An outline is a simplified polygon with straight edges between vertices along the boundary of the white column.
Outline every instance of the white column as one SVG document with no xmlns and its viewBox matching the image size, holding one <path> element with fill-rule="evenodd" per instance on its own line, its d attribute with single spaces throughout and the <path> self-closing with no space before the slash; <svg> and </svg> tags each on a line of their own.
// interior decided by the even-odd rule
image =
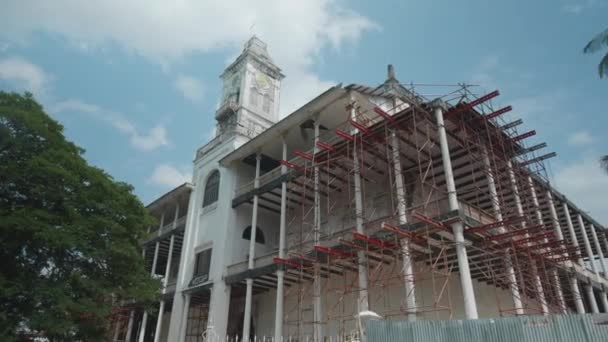
<svg viewBox="0 0 608 342">
<path fill-rule="evenodd" d="M 564 240 L 563 234 L 559 222 L 553 199 L 551 191 L 547 190 L 546 195 L 549 207 L 551 219 L 553 224 L 554 231 L 557 238 L 560 241 Z M 562 313 L 567 313 L 567 309 L 561 286 L 561 282 L 559 280 L 559 275 L 557 269 L 552 270 L 553 275 L 558 299 L 558 303 Z"/>
<path fill-rule="evenodd" d="M 581 314 L 585 313 L 584 305 L 582 300 L 582 296 L 578 282 L 575 275 L 570 275 L 570 278 L 569 278 L 573 294 L 577 313 Z M 570 235 L 572 239 L 572 245 L 578 248 L 579 246 L 578 240 L 574 229 L 567 202 L 564 202 L 562 206 L 565 214 L 567 225 L 568 230 Z M 584 265 L 582 258 L 579 257 L 578 262 L 582 265 Z"/>
<path fill-rule="evenodd" d="M 599 257 L 600 264 L 602 268 L 603 276 L 606 279 L 608 279 L 608 274 L 607 267 L 604 254 L 602 250 L 600 242 L 594 225 L 590 223 L 590 229 L 592 233 L 592 237 Z M 608 312 L 606 304 L 607 296 L 605 291 L 603 291 L 599 294 L 603 304 L 604 312 Z"/>
<path fill-rule="evenodd" d="M 213 330 L 218 336 L 221 342 L 226 337 L 229 314 L 231 287 L 227 285 L 222 281 L 214 283 L 214 284 L 211 290 L 211 296 L 209 304 L 209 312 L 207 326 L 209 330 Z"/>
<path fill-rule="evenodd" d="M 565 201 L 563 204 L 563 209 L 565 213 L 568 229 L 569 233 L 572 238 L 572 243 L 578 250 L 579 245 L 575 230 L 574 229 L 568 205 Z M 584 261 L 583 263 L 582 255 L 579 255 L 579 259 L 577 261 L 582 265 L 580 266 L 584 266 Z"/>
<path fill-rule="evenodd" d="M 162 233 L 162 229 L 164 225 L 164 215 L 165 217 L 164 210 L 161 214 L 161 215 L 159 223 L 159 227 L 157 231 L 157 235 L 160 236 Z"/>
<path fill-rule="evenodd" d="M 244 342 L 249 341 L 250 331 L 251 314 L 252 304 L 252 296 L 253 278 L 246 278 L 246 294 L 244 314 L 243 332 L 242 337 Z M 257 227 L 258 205 L 259 199 L 257 193 L 253 199 L 253 207 L 249 250 L 248 269 L 251 270 L 254 268 L 255 258 L 255 244 Z M 254 190 L 259 187 L 260 168 L 261 160 L 261 155 L 258 151 L 256 154 L 256 166 L 254 184 Z"/>
<path fill-rule="evenodd" d="M 501 209 L 494 176 L 486 146 L 484 146 L 482 150 L 482 155 L 490 197 L 496 221 L 503 221 L 503 217 Z M 511 256 L 508 250 L 505 250 L 505 267 L 507 274 L 508 280 L 516 315 L 523 315 L 524 313 L 519 286 L 516 275 L 514 270 Z M 507 232 L 505 228 L 501 226 L 498 228 L 498 232 L 501 233 Z"/>
<path fill-rule="evenodd" d="M 357 147 L 357 143 L 355 141 L 353 151 L 353 173 L 354 187 L 355 205 L 356 231 L 361 234 L 365 234 L 364 229 L 363 194 L 362 190 L 361 175 L 359 156 L 359 150 Z M 358 257 L 358 284 L 359 288 L 358 297 L 358 312 L 366 311 L 369 309 L 368 288 L 368 282 L 367 261 L 366 252 L 362 250 L 357 251 Z M 356 111 L 354 103 L 355 100 L 351 93 L 351 101 L 352 105 L 350 111 L 351 120 L 356 121 Z"/>
<path fill-rule="evenodd" d="M 597 303 L 594 293 L 593 288 L 591 284 L 586 284 L 585 287 L 587 294 L 588 300 L 591 308 L 591 312 L 595 314 L 599 313 L 599 309 Z"/>
<path fill-rule="evenodd" d="M 590 223 L 589 228 L 592 234 L 593 241 L 596 248 L 603 274 L 604 278 L 608 279 L 608 274 L 606 262 L 604 259 L 604 253 L 603 253 L 601 245 L 596 232 L 595 227 L 592 223 L 591 225 Z"/>
<path fill-rule="evenodd" d="M 180 210 L 179 201 L 176 203 L 175 214 L 173 224 L 173 228 L 175 229 L 177 227 L 177 223 L 179 215 Z"/>
<path fill-rule="evenodd" d="M 465 315 L 467 319 L 478 319 L 478 314 L 476 302 L 464 238 L 464 228 L 462 222 L 459 221 L 452 224 L 452 228 L 454 236 L 461 283 L 465 309 Z M 446 181 L 449 205 L 449 210 L 459 210 L 459 207 L 450 156 L 446 130 L 443 115 L 442 107 L 438 106 L 434 110 L 438 127 L 438 132 L 440 143 L 443 165 Z"/>
<path fill-rule="evenodd" d="M 182 342 L 185 341 L 186 335 L 187 333 L 186 328 L 187 330 L 188 319 L 190 307 L 191 294 L 187 293 L 185 294 L 184 295 L 184 304 L 182 312 L 182 316 L 180 330 L 178 336 L 179 336 L 178 341 Z"/>
<path fill-rule="evenodd" d="M 415 310 L 417 306 L 416 298 L 415 283 L 410 247 L 409 239 L 401 239 L 400 241 L 403 264 L 403 271 L 405 294 L 405 298 L 408 321 L 415 321 L 417 317 Z M 396 134 L 393 130 L 391 133 L 392 155 L 392 159 L 395 176 L 395 183 L 399 224 L 403 225 L 407 223 L 406 208 L 406 191 L 403 179 L 401 161 L 400 163 L 399 141 Z"/>
<path fill-rule="evenodd" d="M 606 290 L 603 290 L 600 294 L 600 298 L 602 303 L 603 309 L 603 313 L 608 313 L 608 297 L 606 293 Z"/>
<path fill-rule="evenodd" d="M 142 323 L 140 328 L 139 341 L 140 342 L 144 342 L 147 323 L 148 314 L 147 311 L 144 311 L 142 319 Z M 152 266 L 151 271 L 151 275 L 153 276 L 155 275 L 155 271 L 157 264 L 160 243 L 158 240 L 155 245 L 155 249 Z M 161 224 L 162 222 L 162 216 L 161 218 Z"/>
<path fill-rule="evenodd" d="M 154 338 L 154 342 L 158 342 L 160 341 L 160 337 L 162 325 L 162 321 L 164 313 L 165 305 L 165 300 L 161 300 L 160 303 L 155 332 Z"/>
<path fill-rule="evenodd" d="M 175 240 L 175 236 L 176 235 L 172 234 L 170 240 L 169 250 L 167 260 L 167 262 L 164 275 L 163 283 L 163 287 L 166 287 L 168 283 L 171 270 L 171 266 L 173 254 L 174 244 Z"/>
<path fill-rule="evenodd" d="M 604 231 L 604 233 L 603 237 L 604 241 L 605 249 L 608 250 L 608 237 Z M 607 276 L 608 278 L 608 275 Z"/>
<path fill-rule="evenodd" d="M 525 217 L 525 213 L 523 207 L 518 186 L 513 167 L 512 162 L 509 160 L 507 164 L 508 171 L 511 188 L 513 194 L 516 207 L 517 213 L 519 217 Z M 521 224 L 522 228 L 526 228 L 527 224 L 526 220 L 523 220 Z M 537 277 L 534 279 L 538 279 L 538 273 L 534 273 Z M 543 302 L 544 300 L 544 292 L 540 292 L 543 294 Z M 529 236 L 528 234 L 525 234 L 525 238 Z M 521 283 L 524 283 L 523 279 Z M 542 286 L 540 288 L 542 291 Z M 521 269 L 520 272 L 521 275 Z M 540 281 L 537 282 L 540 283 Z M 524 287 L 525 289 L 525 284 Z"/>
<path fill-rule="evenodd" d="M 114 333 L 112 341 L 118 341 L 119 334 L 120 332 L 120 328 L 122 320 L 120 319 L 119 319 L 116 321 Z"/>
<path fill-rule="evenodd" d="M 276 297 L 275 320 L 275 342 L 282 342 L 283 334 L 283 319 L 284 297 L 284 271 L 280 264 L 277 273 L 277 286 Z M 285 258 L 286 240 L 286 217 L 287 183 L 284 179 L 281 185 L 281 200 L 279 236 L 279 258 Z M 282 137 L 282 159 L 287 161 L 287 143 L 286 145 L 285 134 Z M 281 167 L 281 175 L 283 176 L 287 174 L 287 167 L 283 164 Z"/>
<path fill-rule="evenodd" d="M 579 213 L 577 216 L 579 224 L 582 234 L 586 252 L 588 255 L 591 268 L 594 273 L 599 276 L 599 273 L 595 263 L 595 258 L 588 237 L 587 233 L 587 229 L 584 223 L 582 216 Z"/>
<path fill-rule="evenodd" d="M 127 327 L 126 337 L 125 338 L 125 342 L 130 342 L 131 340 L 132 328 L 133 330 L 134 317 L 135 311 L 133 310 L 131 310 Z"/>
<path fill-rule="evenodd" d="M 175 236 L 176 235 L 172 234 L 170 239 L 170 243 L 167 260 L 166 266 L 164 274 L 163 285 L 163 294 L 168 283 L 169 276 L 171 268 L 172 257 L 174 245 Z M 165 302 L 164 300 L 160 300 L 160 305 L 156 328 L 156 331 L 154 339 L 155 342 L 159 342 L 161 330 L 162 324 L 162 320 L 164 312 Z M 176 215 L 178 213 L 176 209 Z"/>
<path fill-rule="evenodd" d="M 549 315 L 549 309 L 540 277 L 538 273 L 538 269 L 535 261 L 532 261 L 531 265 L 534 278 L 535 286 L 539 299 L 541 306 L 541 310 L 543 315 Z M 528 184 L 536 214 L 537 218 L 538 225 L 544 225 L 540 208 L 539 202 L 537 197 L 536 192 L 532 178 L 528 175 Z"/>
<path fill-rule="evenodd" d="M 188 285 L 193 269 L 192 257 L 195 240 L 195 234 L 198 229 L 197 221 L 198 213 L 201 210 L 199 206 L 202 195 L 202 190 L 199 196 L 193 192 L 190 196 L 186 209 L 187 217 L 186 215 L 185 229 L 183 235 L 183 245 L 181 249 L 181 253 L 177 256 L 180 261 L 177 265 L 176 291 L 173 300 L 171 311 L 171 317 L 169 325 L 168 341 L 180 341 L 180 333 L 181 323 L 185 298 L 182 292 Z M 197 174 L 195 178 L 199 178 Z"/>
<path fill-rule="evenodd" d="M 322 281 L 320 273 L 320 266 L 318 262 L 314 265 L 313 294 L 313 338 L 315 342 L 319 342 L 323 341 L 324 334 L 323 329 L 323 317 L 322 294 L 321 288 L 322 286 Z M 319 166 L 313 160 L 314 170 L 314 219 L 313 232 L 314 244 L 317 245 L 320 243 L 321 231 L 321 219 L 320 176 Z M 313 156 L 316 156 L 319 150 L 317 144 L 319 140 L 319 129 L 318 116 L 316 116 L 314 124 L 314 139 Z"/>
<path fill-rule="evenodd" d="M 573 274 L 569 278 L 570 284 L 571 290 L 572 288 L 573 299 L 575 304 L 576 312 L 579 314 L 584 314 L 585 310 L 582 298 L 582 294 L 581 294 L 577 279 Z"/>
</svg>

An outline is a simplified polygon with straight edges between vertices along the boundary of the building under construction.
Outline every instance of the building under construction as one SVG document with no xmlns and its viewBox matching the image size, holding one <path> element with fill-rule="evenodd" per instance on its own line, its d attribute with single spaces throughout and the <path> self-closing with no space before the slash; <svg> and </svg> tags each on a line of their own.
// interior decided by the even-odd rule
<svg viewBox="0 0 608 342">
<path fill-rule="evenodd" d="M 607 230 L 548 183 L 544 162 L 556 154 L 545 151 L 546 144 L 528 144 L 537 131 L 527 129 L 511 107 L 501 102 L 499 91 L 485 93 L 466 85 L 445 86 L 400 84 L 389 65 L 387 80 L 379 86 L 350 85 L 333 87 L 279 121 L 281 71 L 272 61 L 263 42 L 254 37 L 247 42 L 242 53 L 222 74 L 223 94 L 216 114 L 217 136 L 195 153 L 193 181 L 174 189 L 149 205 L 150 211 L 159 218 L 160 225 L 152 229 L 142 248 L 151 273 L 162 278 L 163 286 L 158 312 L 146 312 L 133 303 L 117 307 L 111 321 L 113 341 L 201 341 L 212 336 L 222 340 L 275 339 L 296 340 L 352 339 L 356 331 L 358 313 L 370 310 L 388 320 L 444 320 L 523 315 L 547 315 L 608 312 Z"/>
</svg>

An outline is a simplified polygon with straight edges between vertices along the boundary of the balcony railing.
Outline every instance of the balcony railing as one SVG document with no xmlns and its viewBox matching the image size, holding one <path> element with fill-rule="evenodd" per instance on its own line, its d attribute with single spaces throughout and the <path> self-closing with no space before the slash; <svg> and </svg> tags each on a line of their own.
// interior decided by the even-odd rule
<svg viewBox="0 0 608 342">
<path fill-rule="evenodd" d="M 152 239 L 156 237 L 161 236 L 169 232 L 170 231 L 182 226 L 183 225 L 185 225 L 187 215 L 184 215 L 176 220 L 166 224 L 162 227 L 153 231 L 151 231 L 149 236 L 148 239 Z"/>
</svg>

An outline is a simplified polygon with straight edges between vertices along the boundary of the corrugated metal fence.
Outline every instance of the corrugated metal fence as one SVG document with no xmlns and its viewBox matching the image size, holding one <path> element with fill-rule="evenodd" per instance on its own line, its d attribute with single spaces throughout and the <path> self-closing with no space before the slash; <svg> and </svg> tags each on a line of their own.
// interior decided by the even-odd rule
<svg viewBox="0 0 608 342">
<path fill-rule="evenodd" d="M 544 317 L 540 316 L 532 316 L 462 321 L 455 320 L 449 321 L 420 321 L 416 322 L 380 321 L 371 321 L 366 323 L 367 338 L 368 342 L 391 342 L 395 341 L 406 342 L 461 342 L 546 342 L 608 342 L 608 314 L 601 315 L 573 315 Z"/>
</svg>

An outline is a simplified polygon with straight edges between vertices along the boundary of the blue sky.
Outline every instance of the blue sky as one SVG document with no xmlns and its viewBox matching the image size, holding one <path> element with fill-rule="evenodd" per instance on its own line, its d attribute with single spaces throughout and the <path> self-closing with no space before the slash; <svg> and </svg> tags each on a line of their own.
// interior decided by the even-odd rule
<svg viewBox="0 0 608 342">
<path fill-rule="evenodd" d="M 169 1 L 105 1 L 95 3 L 65 0 L 47 1 L 7 0 L 0 15 L 0 90 L 32 91 L 51 115 L 64 124 L 67 136 L 86 149 L 86 158 L 118 179 L 134 184 L 137 195 L 146 203 L 190 177 L 194 151 L 210 138 L 214 124 L 213 116 L 221 87 L 218 77 L 226 65 L 237 56 L 248 37 L 254 33 L 269 44 L 270 53 L 286 75 L 281 97 L 283 115 L 335 83 L 379 84 L 386 78 L 386 64 L 394 63 L 400 82 L 453 84 L 463 82 L 481 85 L 477 91 L 499 89 L 502 94 L 496 105 L 514 105 L 513 117 L 523 117 L 526 127 L 538 130 L 537 141 L 546 141 L 559 156 L 550 163 L 551 179 L 555 186 L 603 222 L 608 222 L 608 212 L 605 208 L 608 179 L 599 169 L 598 156 L 608 153 L 606 105 L 608 80 L 600 80 L 595 70 L 602 55 L 582 55 L 582 48 L 589 39 L 608 27 L 608 1 L 592 0 L 514 1 L 349 1 L 327 0 L 293 1 L 220 1 L 183 0 L 171 5 Z M 431 96 L 436 89 L 429 88 L 420 91 Z"/>
</svg>

